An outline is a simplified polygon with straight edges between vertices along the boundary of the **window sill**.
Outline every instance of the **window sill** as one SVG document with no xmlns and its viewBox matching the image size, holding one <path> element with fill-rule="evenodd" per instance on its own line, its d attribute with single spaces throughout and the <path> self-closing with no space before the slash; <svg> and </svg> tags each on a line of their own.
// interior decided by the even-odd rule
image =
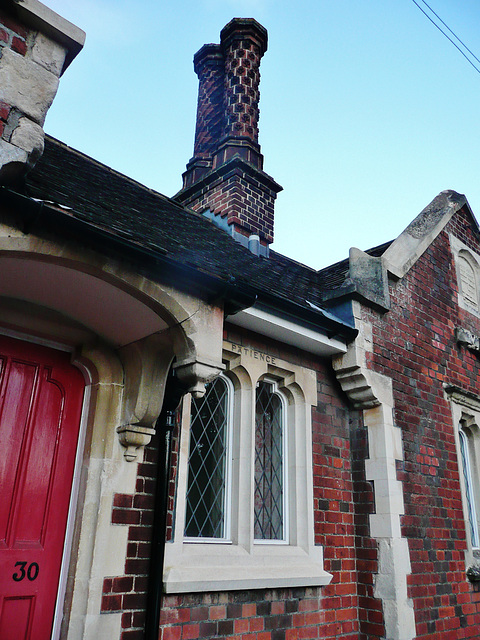
<svg viewBox="0 0 480 640">
<path fill-rule="evenodd" d="M 164 588 L 166 593 L 181 593 L 293 587 L 323 586 L 330 583 L 333 576 L 323 569 L 323 547 L 313 547 L 309 553 L 298 547 L 263 544 L 253 548 L 251 553 L 235 544 L 231 546 L 206 544 L 184 545 L 173 543 L 167 543 L 165 553 Z"/>
</svg>

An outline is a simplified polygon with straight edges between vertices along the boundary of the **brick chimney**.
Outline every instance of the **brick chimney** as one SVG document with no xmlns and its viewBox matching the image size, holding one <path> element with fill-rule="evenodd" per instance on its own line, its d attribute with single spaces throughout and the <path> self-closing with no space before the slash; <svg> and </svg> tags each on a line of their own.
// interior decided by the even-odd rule
<svg viewBox="0 0 480 640">
<path fill-rule="evenodd" d="M 194 153 L 183 176 L 183 189 L 174 197 L 181 203 L 205 214 L 245 246 L 255 247 L 254 251 L 266 256 L 274 234 L 274 203 L 278 192 L 282 189 L 263 169 L 263 159 L 258 141 L 260 62 L 267 48 L 267 31 L 253 19 L 234 18 L 220 33 L 220 45 L 212 44 L 205 45 L 194 55 L 194 68 L 199 78 L 199 88 Z"/>
<path fill-rule="evenodd" d="M 56 94 L 60 76 L 81 49 L 85 39 L 85 33 L 37 0 L 2 0 L 0 10 L 0 185 L 16 180 L 37 161 L 43 151 L 44 132 L 43 125 L 48 110 Z"/>
</svg>

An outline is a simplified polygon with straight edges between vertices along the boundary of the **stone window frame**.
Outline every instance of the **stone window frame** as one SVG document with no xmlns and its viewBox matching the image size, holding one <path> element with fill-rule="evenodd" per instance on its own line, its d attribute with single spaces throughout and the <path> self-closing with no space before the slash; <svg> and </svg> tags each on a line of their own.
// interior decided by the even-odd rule
<svg viewBox="0 0 480 640">
<path fill-rule="evenodd" d="M 460 307 L 480 317 L 480 255 L 476 253 L 455 236 L 450 235 L 450 242 L 455 261 L 458 289 L 458 303 Z M 476 305 L 469 301 L 464 291 L 461 273 L 461 263 L 463 259 L 469 265 L 473 272 L 475 284 Z"/>
<path fill-rule="evenodd" d="M 231 506 L 230 502 L 231 492 L 232 468 L 233 407 L 234 388 L 232 382 L 227 376 L 220 374 L 217 379 L 219 378 L 224 382 L 226 390 L 226 419 L 225 430 L 226 444 L 224 478 L 224 490 L 225 494 L 224 498 L 223 537 L 200 537 L 188 536 L 184 531 L 184 537 L 185 541 L 194 542 L 227 542 L 230 540 L 231 518 Z M 189 396 L 190 415 L 183 417 L 189 424 L 191 420 L 191 396 Z M 188 475 L 189 471 L 187 462 L 187 488 L 188 486 Z M 188 451 L 188 456 L 190 455 L 190 451 Z M 187 501 L 185 498 L 185 506 Z"/>
<path fill-rule="evenodd" d="M 186 396 L 183 407 L 178 462 L 173 539 L 165 545 L 164 586 L 166 593 L 184 593 L 269 588 L 321 586 L 329 583 L 332 577 L 323 567 L 323 547 L 315 545 L 314 536 L 312 437 L 312 407 L 317 404 L 317 378 L 316 371 L 295 365 L 261 351 L 224 341 L 225 374 L 234 386 L 230 540 L 193 540 L 184 538 L 185 498 L 188 468 L 190 399 Z M 253 492 L 256 384 L 263 379 L 276 382 L 278 391 L 285 400 L 285 423 L 288 434 L 287 443 L 288 541 L 256 541 L 254 537 Z"/>
<path fill-rule="evenodd" d="M 271 377 L 265 376 L 258 380 L 256 385 L 255 410 L 256 410 L 258 386 L 262 382 L 270 386 L 272 395 L 277 396 L 279 400 L 281 409 L 282 452 L 281 456 L 282 472 L 282 537 L 277 539 L 259 538 L 254 537 L 254 544 L 289 544 L 289 509 L 288 488 L 289 484 L 288 465 L 289 450 L 288 445 L 288 426 L 287 422 L 288 408 L 288 401 L 284 394 L 279 390 L 277 381 Z M 255 473 L 255 459 L 253 465 L 253 473 Z M 253 501 L 252 506 L 253 511 L 256 509 Z M 256 423 L 255 425 L 254 438 L 256 437 Z"/>
<path fill-rule="evenodd" d="M 468 490 L 465 478 L 469 470 L 473 486 L 469 488 L 473 490 L 474 508 L 476 515 L 476 529 L 480 535 L 480 396 L 469 392 L 465 392 L 457 387 L 447 385 L 445 389 L 451 406 L 453 422 L 462 501 L 462 507 L 465 524 L 467 547 L 465 556 L 466 566 L 475 565 L 480 567 L 480 546 L 474 546 L 471 533 L 470 512 L 468 501 Z M 461 444 L 462 431 L 468 442 L 469 463 L 470 469 L 465 471 L 462 457 Z"/>
</svg>

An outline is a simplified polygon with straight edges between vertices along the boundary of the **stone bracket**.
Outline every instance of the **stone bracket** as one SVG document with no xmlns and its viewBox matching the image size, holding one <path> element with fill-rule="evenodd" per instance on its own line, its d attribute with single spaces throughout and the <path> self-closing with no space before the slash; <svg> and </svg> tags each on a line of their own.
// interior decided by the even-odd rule
<svg viewBox="0 0 480 640">
<path fill-rule="evenodd" d="M 174 360 L 174 343 L 171 332 L 153 335 L 121 348 L 119 354 L 123 364 L 125 376 L 125 390 L 121 425 L 117 429 L 120 442 L 125 448 L 124 458 L 130 462 L 136 460 L 140 450 L 149 443 L 155 432 L 155 423 L 162 410 L 168 374 Z M 173 364 L 173 369 L 182 386 L 196 398 L 202 397 L 205 392 L 205 385 L 216 377 L 224 367 L 217 362 L 199 359 L 192 349 L 188 355 Z"/>
<path fill-rule="evenodd" d="M 480 337 L 474 334 L 466 329 L 459 327 L 455 328 L 455 339 L 458 344 L 476 353 L 480 353 Z"/>
<path fill-rule="evenodd" d="M 171 364 L 174 357 L 172 341 L 164 334 L 156 334 L 120 348 L 119 353 L 124 368 L 125 386 L 122 421 L 117 430 L 121 444 L 126 448 L 124 455 L 125 459 L 130 462 L 137 458 L 139 450 L 148 444 L 155 431 L 155 423 L 162 409 L 166 383 Z"/>
<path fill-rule="evenodd" d="M 202 361 L 196 358 L 180 361 L 174 364 L 174 369 L 180 381 L 184 383 L 188 391 L 195 398 L 201 398 L 205 393 L 205 385 L 218 376 L 221 371 L 225 369 L 224 365 L 220 366 L 215 362 Z"/>
<path fill-rule="evenodd" d="M 120 443 L 125 447 L 124 457 L 127 462 L 131 462 L 137 459 L 139 449 L 148 445 L 152 437 L 155 433 L 156 429 L 140 425 L 133 425 L 127 424 L 117 428 L 117 432 L 119 436 Z"/>
</svg>

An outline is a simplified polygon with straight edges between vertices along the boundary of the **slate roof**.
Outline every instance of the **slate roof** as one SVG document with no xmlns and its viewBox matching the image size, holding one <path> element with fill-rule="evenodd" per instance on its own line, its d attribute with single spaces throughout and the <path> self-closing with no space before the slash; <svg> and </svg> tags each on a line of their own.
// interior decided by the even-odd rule
<svg viewBox="0 0 480 640">
<path fill-rule="evenodd" d="M 348 273 L 348 259 L 317 271 L 273 251 L 269 258 L 257 257 L 239 244 L 203 216 L 119 173 L 47 135 L 44 154 L 35 167 L 26 177 L 25 195 L 51 204 L 66 216 L 82 222 L 113 237 L 124 239 L 131 246 L 151 251 L 176 263 L 229 283 L 233 282 L 255 292 L 260 300 L 274 298 L 293 303 L 311 311 L 313 305 L 321 308 L 323 293 L 341 285 Z"/>
</svg>

